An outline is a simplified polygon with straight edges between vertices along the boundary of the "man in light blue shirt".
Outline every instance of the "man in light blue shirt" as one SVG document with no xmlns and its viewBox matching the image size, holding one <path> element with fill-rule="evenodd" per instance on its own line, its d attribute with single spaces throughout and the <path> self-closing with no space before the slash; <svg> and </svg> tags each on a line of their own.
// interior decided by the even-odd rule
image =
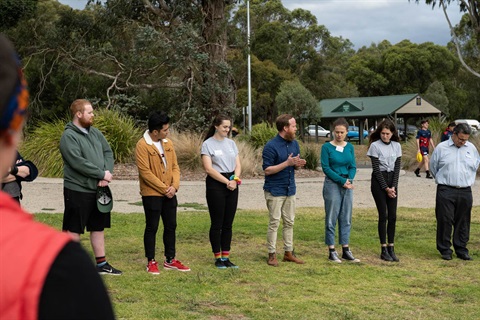
<svg viewBox="0 0 480 320">
<path fill-rule="evenodd" d="M 473 201 L 471 186 L 475 183 L 476 173 L 480 163 L 480 157 L 478 151 L 474 145 L 468 141 L 470 135 L 472 131 L 469 125 L 461 123 L 456 126 L 450 139 L 439 144 L 433 153 L 430 162 L 431 172 L 435 178 L 437 185 L 436 202 L 437 236 L 436 234 L 437 249 L 444 260 L 452 260 L 451 239 L 452 229 L 453 227 L 453 244 L 455 252 L 458 258 L 465 260 L 472 260 L 466 247 L 469 240 L 471 213 Z"/>
</svg>

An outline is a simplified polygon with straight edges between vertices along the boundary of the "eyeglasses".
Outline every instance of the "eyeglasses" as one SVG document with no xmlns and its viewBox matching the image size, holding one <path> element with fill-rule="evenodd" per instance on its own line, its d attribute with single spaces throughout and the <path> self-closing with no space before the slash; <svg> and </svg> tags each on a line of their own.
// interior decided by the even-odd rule
<svg viewBox="0 0 480 320">
<path fill-rule="evenodd" d="M 464 139 L 459 138 L 457 133 L 455 133 L 455 135 L 458 141 L 461 142 L 467 142 L 468 140 L 468 138 Z"/>
</svg>

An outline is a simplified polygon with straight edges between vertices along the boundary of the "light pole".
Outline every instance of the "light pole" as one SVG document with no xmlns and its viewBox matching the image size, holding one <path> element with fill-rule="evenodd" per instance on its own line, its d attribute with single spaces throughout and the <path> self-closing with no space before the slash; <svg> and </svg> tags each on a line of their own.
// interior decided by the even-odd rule
<svg viewBox="0 0 480 320">
<path fill-rule="evenodd" d="M 248 106 L 247 110 L 248 114 L 248 130 L 249 134 L 251 134 L 252 128 L 252 114 L 251 93 L 251 67 L 250 46 L 250 11 L 249 0 L 247 0 L 247 48 L 248 52 L 247 61 L 248 93 Z"/>
</svg>

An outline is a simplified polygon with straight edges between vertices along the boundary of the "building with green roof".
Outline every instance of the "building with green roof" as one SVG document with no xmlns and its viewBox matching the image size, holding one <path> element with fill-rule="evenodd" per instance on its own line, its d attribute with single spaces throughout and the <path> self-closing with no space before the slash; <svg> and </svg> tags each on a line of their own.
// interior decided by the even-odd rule
<svg viewBox="0 0 480 320">
<path fill-rule="evenodd" d="M 322 115 L 322 119 L 329 123 L 340 117 L 346 118 L 350 123 L 359 126 L 359 132 L 363 132 L 363 129 L 369 127 L 369 121 L 373 125 L 385 118 L 390 118 L 397 124 L 399 119 L 403 119 L 404 128 L 406 132 L 407 122 L 412 122 L 411 119 L 415 119 L 415 124 L 420 119 L 435 116 L 440 116 L 442 112 L 419 95 L 420 94 L 413 94 L 396 95 L 388 96 L 366 97 L 336 98 L 338 99 L 325 99 L 320 101 L 319 106 Z M 361 134 L 360 139 L 363 140 Z"/>
</svg>

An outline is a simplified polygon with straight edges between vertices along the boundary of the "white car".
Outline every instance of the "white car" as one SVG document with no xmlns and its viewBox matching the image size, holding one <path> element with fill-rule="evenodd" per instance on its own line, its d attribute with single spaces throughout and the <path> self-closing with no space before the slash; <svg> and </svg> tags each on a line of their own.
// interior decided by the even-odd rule
<svg viewBox="0 0 480 320">
<path fill-rule="evenodd" d="M 330 133 L 331 134 L 329 130 L 327 130 L 320 126 L 318 126 L 317 133 L 318 136 L 321 137 L 326 137 L 326 138 L 330 137 Z M 307 127 L 307 131 L 308 135 L 312 136 L 316 136 L 315 125 L 310 125 Z"/>
</svg>

